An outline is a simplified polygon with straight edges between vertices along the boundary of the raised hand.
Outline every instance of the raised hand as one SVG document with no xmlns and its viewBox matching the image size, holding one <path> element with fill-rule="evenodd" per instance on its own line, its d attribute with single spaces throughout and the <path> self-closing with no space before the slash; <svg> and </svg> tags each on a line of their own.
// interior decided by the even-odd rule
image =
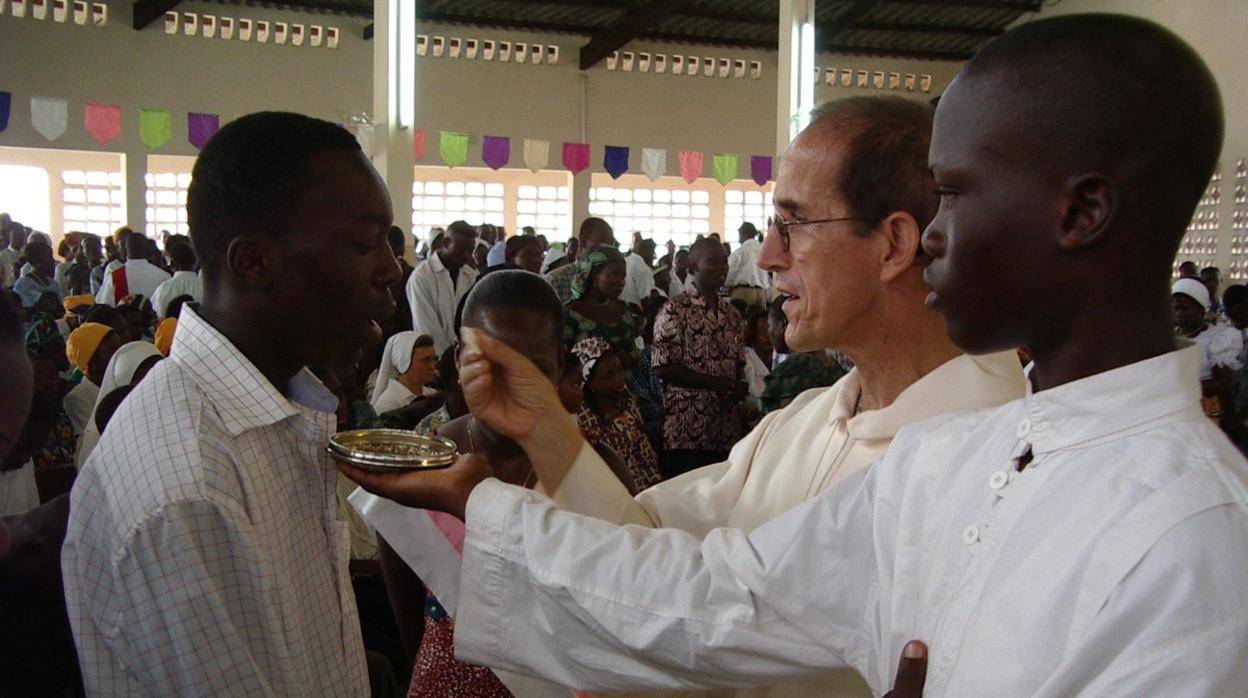
<svg viewBox="0 0 1248 698">
<path fill-rule="evenodd" d="M 372 473 L 341 461 L 336 461 L 337 466 L 342 473 L 368 491 L 407 506 L 443 511 L 463 519 L 468 497 L 475 486 L 493 474 L 489 465 L 483 457 L 473 454 L 468 454 L 461 457 L 449 468 L 390 473 Z"/>
</svg>

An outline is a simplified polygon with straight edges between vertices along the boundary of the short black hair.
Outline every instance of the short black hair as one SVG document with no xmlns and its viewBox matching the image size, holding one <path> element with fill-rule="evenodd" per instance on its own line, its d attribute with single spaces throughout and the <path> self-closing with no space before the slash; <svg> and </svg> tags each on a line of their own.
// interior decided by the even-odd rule
<svg viewBox="0 0 1248 698">
<path fill-rule="evenodd" d="M 111 306 L 104 304 L 95 304 L 84 319 L 84 322 L 91 322 L 106 325 L 111 327 L 121 321 L 122 317 L 116 307 Z"/>
<path fill-rule="evenodd" d="M 129 259 L 145 259 L 155 249 L 152 241 L 143 234 L 133 233 L 126 238 L 125 245 L 127 253 Z"/>
<path fill-rule="evenodd" d="M 446 227 L 446 235 L 450 236 L 455 235 L 463 237 L 471 237 L 478 238 L 479 234 L 477 229 L 463 220 L 455 220 Z"/>
<path fill-rule="evenodd" d="M 503 312 L 528 311 L 543 317 L 550 329 L 552 342 L 559 347 L 563 347 L 564 313 L 563 306 L 551 285 L 542 276 L 524 270 L 508 269 L 495 272 L 480 278 L 465 297 L 460 323 L 478 319 L 485 312 Z"/>
<path fill-rule="evenodd" d="M 52 251 L 51 246 L 40 240 L 34 240 L 27 243 L 23 251 L 23 258 L 26 262 L 33 263 L 36 256 L 41 254 L 46 251 L 46 253 L 51 259 Z"/>
<path fill-rule="evenodd" d="M 175 297 L 168 301 L 162 311 L 161 318 L 179 318 L 182 307 L 187 303 L 194 302 L 194 298 L 190 295 L 184 294 Z"/>
<path fill-rule="evenodd" d="M 241 117 L 221 128 L 206 144 L 196 159 L 187 198 L 187 208 L 191 240 L 204 270 L 210 274 L 216 270 L 232 240 L 245 233 L 280 234 L 287 232 L 284 220 L 297 198 L 310 183 L 306 162 L 311 155 L 328 151 L 359 152 L 361 147 L 353 135 L 338 125 L 299 114 L 283 112 L 260 112 Z"/>
<path fill-rule="evenodd" d="M 404 232 L 400 227 L 392 225 L 387 232 L 387 242 L 392 248 L 401 251 L 405 250 L 406 246 L 406 236 Z"/>
<path fill-rule="evenodd" d="M 1223 293 L 1222 300 L 1224 306 L 1229 308 L 1238 306 L 1248 301 L 1248 286 L 1240 284 L 1232 284 L 1225 289 Z"/>
<path fill-rule="evenodd" d="M 171 262 L 174 267 L 179 270 L 193 270 L 196 262 L 196 257 L 193 249 L 191 245 L 181 242 L 175 242 L 170 245 L 168 253 Z"/>
<path fill-rule="evenodd" d="M 532 246 L 540 248 L 540 242 L 535 236 L 521 235 L 511 237 L 506 240 L 504 250 L 505 259 L 509 261 L 522 252 L 527 246 Z"/>
<path fill-rule="evenodd" d="M 1052 168 L 1055 175 L 1074 170 L 1085 172 L 1121 169 L 1135 191 L 1131 196 L 1140 202 L 1125 212 L 1135 225 L 1146 225 L 1169 244 L 1157 248 L 1156 263 L 1169 269 L 1194 209 L 1205 190 L 1222 149 L 1224 122 L 1220 93 L 1214 77 L 1195 50 L 1171 31 L 1144 18 L 1111 14 L 1077 14 L 1037 20 L 1011 30 L 979 50 L 954 81 L 992 81 L 1010 92 L 1008 104 L 1036 167 Z"/>
<path fill-rule="evenodd" d="M 438 381 L 444 392 L 449 392 L 458 388 L 458 371 L 456 346 L 453 344 L 443 351 L 437 362 L 438 376 Z"/>
</svg>

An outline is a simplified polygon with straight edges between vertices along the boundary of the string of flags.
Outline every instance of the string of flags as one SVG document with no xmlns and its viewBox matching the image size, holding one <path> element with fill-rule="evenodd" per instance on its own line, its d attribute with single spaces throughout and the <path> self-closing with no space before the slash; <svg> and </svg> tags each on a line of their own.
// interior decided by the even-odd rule
<svg viewBox="0 0 1248 698">
<path fill-rule="evenodd" d="M 69 105 L 67 99 L 33 95 L 30 100 L 31 124 L 35 131 L 50 141 L 55 141 L 67 132 L 69 124 Z M 83 130 L 101 145 L 106 145 L 118 137 L 123 129 L 122 106 L 115 104 L 86 101 L 83 111 Z M 141 140 L 150 150 L 157 150 L 168 143 L 172 136 L 172 113 L 165 109 L 141 107 L 138 111 L 138 132 Z M 197 149 L 201 148 L 220 127 L 219 115 L 193 112 L 186 115 L 188 140 Z M 12 93 L 0 91 L 0 132 L 7 130 L 12 104 Z"/>
<path fill-rule="evenodd" d="M 471 134 L 455 131 L 438 131 L 438 157 L 444 165 L 453 168 L 467 162 Z M 480 140 L 480 155 L 483 163 L 496 170 L 508 165 L 511 160 L 511 139 L 505 136 L 483 135 Z M 603 145 L 601 166 L 614 180 L 633 169 L 630 146 Z M 561 148 L 561 165 L 575 175 L 589 168 L 592 160 L 591 144 L 565 141 Z M 551 141 L 524 138 L 522 149 L 523 164 L 533 172 L 549 168 Z M 738 153 L 714 153 L 711 162 L 711 174 L 722 186 L 738 178 L 740 164 Z M 667 173 L 667 149 L 642 148 L 639 171 L 653 182 Z M 680 150 L 677 154 L 680 176 L 690 184 L 704 175 L 704 154 L 700 151 Z M 772 179 L 773 158 L 765 155 L 752 155 L 749 159 L 750 178 L 761 187 Z M 413 157 L 418 161 L 425 156 L 426 132 L 423 128 L 413 131 Z"/>
<path fill-rule="evenodd" d="M 32 128 L 48 140 L 53 142 L 66 133 L 69 123 L 69 107 L 67 99 L 34 95 L 30 100 Z M 123 130 L 123 110 L 121 105 L 87 101 L 83 111 L 83 129 L 102 146 L 117 138 Z M 157 150 L 171 141 L 173 114 L 164 108 L 138 108 L 138 135 L 148 149 Z M 447 166 L 452 168 L 465 164 L 469 155 L 470 133 L 455 131 L 437 131 L 438 158 Z M 221 125 L 218 114 L 186 113 L 187 141 L 197 149 L 201 149 Z M 511 162 L 511 137 L 486 135 L 480 139 L 481 161 L 496 171 Z M 632 150 L 629 146 L 603 145 L 601 162 L 603 170 L 615 180 L 633 169 Z M 592 157 L 591 144 L 565 141 L 561 148 L 561 165 L 575 175 L 590 167 Z M 551 141 L 524 138 L 522 147 L 524 165 L 533 172 L 549 168 Z M 738 178 L 740 165 L 738 153 L 712 153 L 710 174 L 723 186 Z M 667 149 L 641 148 L 639 171 L 653 182 L 667 173 Z M 681 150 L 676 153 L 680 177 L 690 184 L 704 174 L 704 152 Z M 750 178 L 761 187 L 772 179 L 772 156 L 752 155 L 749 159 Z M 10 92 L 0 92 L 0 133 L 8 127 L 12 96 Z M 414 129 L 413 134 L 413 156 L 416 161 L 424 157 L 426 145 L 425 129 Z"/>
</svg>

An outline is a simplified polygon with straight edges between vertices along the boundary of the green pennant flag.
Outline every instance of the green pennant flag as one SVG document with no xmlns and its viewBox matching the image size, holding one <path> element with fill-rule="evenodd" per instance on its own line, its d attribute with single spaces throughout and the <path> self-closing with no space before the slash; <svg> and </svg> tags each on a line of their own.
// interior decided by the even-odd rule
<svg viewBox="0 0 1248 698">
<path fill-rule="evenodd" d="M 738 158 L 737 154 L 729 153 L 716 153 L 713 157 L 713 174 L 715 178 L 722 186 L 737 178 L 738 170 Z"/>
<path fill-rule="evenodd" d="M 141 108 L 140 112 L 139 129 L 141 140 L 150 150 L 156 150 L 168 142 L 171 137 L 171 116 L 169 110 Z"/>
<path fill-rule="evenodd" d="M 469 134 L 460 132 L 440 131 L 439 153 L 442 161 L 449 167 L 454 167 L 463 164 L 467 158 Z"/>
</svg>

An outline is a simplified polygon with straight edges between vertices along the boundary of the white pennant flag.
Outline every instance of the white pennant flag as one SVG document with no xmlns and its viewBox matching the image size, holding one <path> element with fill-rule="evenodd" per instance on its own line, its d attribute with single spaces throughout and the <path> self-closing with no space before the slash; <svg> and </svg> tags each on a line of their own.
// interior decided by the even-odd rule
<svg viewBox="0 0 1248 698">
<path fill-rule="evenodd" d="M 666 149 L 643 148 L 641 159 L 641 171 L 653 182 L 666 173 Z"/>
<path fill-rule="evenodd" d="M 547 167 L 549 159 L 549 155 L 550 141 L 540 140 L 525 139 L 523 148 L 524 154 L 524 161 L 526 165 L 532 172 L 537 173 L 538 171 Z"/>
<path fill-rule="evenodd" d="M 67 126 L 67 100 L 59 98 L 41 97 L 31 97 L 31 106 L 32 124 L 35 130 L 50 141 L 58 138 L 65 133 Z"/>
</svg>

